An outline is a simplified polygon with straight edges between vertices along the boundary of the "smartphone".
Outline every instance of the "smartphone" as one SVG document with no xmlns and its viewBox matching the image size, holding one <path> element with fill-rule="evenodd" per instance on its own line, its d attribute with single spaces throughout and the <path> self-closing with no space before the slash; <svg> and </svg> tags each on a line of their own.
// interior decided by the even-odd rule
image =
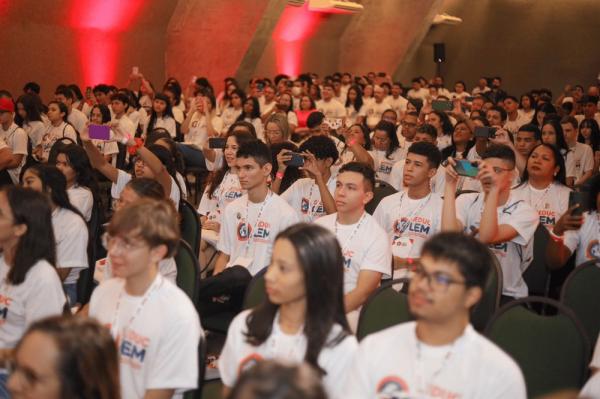
<svg viewBox="0 0 600 399">
<path fill-rule="evenodd" d="M 589 209 L 589 198 L 590 200 L 589 192 L 571 191 L 569 194 L 569 200 L 568 207 L 570 208 L 577 204 L 580 205 L 572 211 L 572 216 L 579 216 Z"/>
<path fill-rule="evenodd" d="M 327 118 L 326 117 L 325 122 L 332 130 L 336 130 L 342 127 L 342 121 L 344 121 L 340 118 Z"/>
<path fill-rule="evenodd" d="M 226 145 L 226 140 L 228 139 L 221 137 L 212 137 L 208 139 L 209 143 L 209 148 L 212 149 L 224 149 Z"/>
<path fill-rule="evenodd" d="M 110 140 L 110 127 L 106 125 L 95 125 L 91 124 L 93 125 L 89 125 L 89 136 L 91 139 L 104 140 Z"/>
<path fill-rule="evenodd" d="M 292 152 L 288 154 L 292 156 L 290 160 L 284 163 L 288 166 L 296 167 L 300 167 L 304 165 L 304 159 L 302 155 L 298 153 Z"/>
<path fill-rule="evenodd" d="M 465 97 L 465 101 L 467 102 L 471 102 L 473 101 L 475 97 L 469 96 L 467 97 Z"/>
<path fill-rule="evenodd" d="M 475 138 L 480 137 L 488 139 L 491 138 L 495 138 L 497 128 L 493 127 L 479 126 L 475 128 Z"/>
<path fill-rule="evenodd" d="M 257 89 L 262 91 L 264 87 L 264 84 L 262 83 L 257 83 L 256 86 Z"/>
<path fill-rule="evenodd" d="M 431 106 L 432 104 L 432 109 L 435 111 L 442 111 L 440 112 L 451 111 L 454 107 L 452 101 L 433 100 Z"/>
<path fill-rule="evenodd" d="M 135 66 L 133 67 L 132 68 L 132 74 L 134 75 L 138 75 L 139 73 L 139 67 Z"/>
<path fill-rule="evenodd" d="M 475 177 L 477 175 L 479 170 L 477 164 L 468 160 L 464 159 L 455 159 L 456 164 L 454 168 L 459 176 Z"/>
</svg>

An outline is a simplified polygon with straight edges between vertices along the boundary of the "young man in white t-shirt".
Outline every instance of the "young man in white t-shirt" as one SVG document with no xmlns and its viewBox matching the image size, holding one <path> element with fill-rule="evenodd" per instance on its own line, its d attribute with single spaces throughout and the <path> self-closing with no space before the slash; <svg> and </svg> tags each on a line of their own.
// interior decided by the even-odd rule
<svg viewBox="0 0 600 399">
<path fill-rule="evenodd" d="M 584 184 L 594 174 L 594 154 L 592 148 L 588 145 L 584 143 L 578 142 L 578 122 L 573 116 L 566 116 L 561 121 L 561 126 L 563 130 L 565 140 L 569 148 L 567 155 L 566 165 L 571 165 L 572 170 L 567 170 L 567 185 L 572 187 Z"/>
<path fill-rule="evenodd" d="M 181 398 L 184 391 L 196 388 L 199 368 L 205 365 L 198 365 L 198 346 L 202 331 L 196 309 L 187 295 L 176 286 L 162 277 L 158 271 L 158 263 L 163 259 L 173 255 L 179 241 L 179 230 L 176 211 L 171 202 L 142 199 L 117 211 L 108 226 L 106 243 L 114 277 L 103 282 L 94 292 L 90 301 L 89 314 L 108 327 L 117 344 L 120 363 L 121 398 L 142 399 L 158 399 Z"/>
<path fill-rule="evenodd" d="M 72 90 L 65 86 L 59 86 L 55 92 L 55 100 L 64 103 L 68 109 L 68 113 L 67 120 L 78 132 L 82 132 L 86 126 L 88 122 L 88 118 L 82 111 L 72 106 L 75 99 Z"/>
<path fill-rule="evenodd" d="M 217 248 L 220 252 L 215 264 L 213 276 L 201 281 L 199 311 L 203 317 L 227 311 L 236 314 L 242 306 L 245 289 L 251 278 L 263 269 L 270 263 L 273 244 L 278 233 L 299 220 L 295 211 L 279 196 L 270 190 L 268 184 L 272 167 L 270 151 L 266 144 L 258 140 L 251 140 L 240 145 L 236 155 L 236 165 L 238 169 L 238 176 L 241 187 L 246 193 L 230 203 L 223 212 Z"/>
<path fill-rule="evenodd" d="M 315 222 L 334 232 L 342 250 L 345 271 L 344 278 L 345 307 L 350 325 L 354 329 L 357 324 L 359 310 L 372 292 L 376 290 L 383 276 L 390 276 L 392 267 L 392 256 L 388 238 L 385 232 L 373 217 L 366 212 L 364 207 L 373 197 L 373 190 L 375 182 L 374 171 L 366 165 L 358 162 L 351 162 L 342 166 L 337 177 L 336 189 L 334 195 L 337 212 L 320 218 Z"/>
<path fill-rule="evenodd" d="M 417 321 L 403 323 L 366 337 L 360 344 L 353 368 L 346 381 L 346 398 L 449 398 L 526 399 L 526 388 L 522 373 L 515 361 L 494 344 L 474 330 L 469 323 L 470 311 L 481 298 L 492 263 L 491 256 L 485 247 L 472 238 L 459 233 L 444 233 L 436 236 L 424 245 L 421 260 L 409 287 L 408 301 L 410 310 Z"/>
<path fill-rule="evenodd" d="M 342 119 L 346 117 L 346 110 L 343 104 L 334 99 L 334 95 L 335 93 L 333 85 L 328 83 L 324 83 L 322 90 L 322 99 L 316 102 L 316 107 L 318 111 L 323 113 L 326 118 L 338 119 Z"/>
<path fill-rule="evenodd" d="M 0 100 L 0 139 L 10 150 L 10 157 L 7 151 L 5 157 L 0 158 L 0 173 L 7 173 L 10 179 L 2 179 L 1 183 L 6 184 L 10 183 L 11 180 L 13 184 L 18 184 L 20 171 L 25 162 L 28 151 L 27 145 L 28 141 L 27 133 L 14 122 L 15 106 L 11 98 L 2 97 Z"/>
<path fill-rule="evenodd" d="M 359 111 L 358 115 L 363 118 L 364 118 L 367 125 L 371 130 L 374 129 L 377 124 L 381 119 L 383 112 L 392 107 L 387 101 L 385 97 L 384 89 L 378 85 L 374 85 L 374 101 L 370 102 L 364 104 Z"/>
<path fill-rule="evenodd" d="M 113 114 L 112 124 L 118 124 L 119 131 L 126 137 L 134 137 L 136 133 L 136 126 L 129 118 L 126 114 L 127 110 L 129 106 L 129 99 L 126 94 L 122 93 L 115 93 L 111 98 L 111 110 Z"/>
<path fill-rule="evenodd" d="M 281 196 L 298 214 L 299 218 L 305 222 L 311 222 L 322 216 L 336 212 L 335 201 L 333 197 L 335 190 L 336 176 L 332 174 L 331 167 L 338 159 L 338 152 L 335 144 L 332 139 L 326 136 L 311 136 L 300 146 L 299 151 L 305 157 L 302 169 L 308 173 L 309 177 L 296 180 Z M 281 179 L 283 174 L 280 168 L 276 176 L 275 184 Z"/>
<path fill-rule="evenodd" d="M 518 112 L 519 107 L 519 103 L 518 99 L 512 96 L 507 96 L 503 101 L 504 108 L 506 112 L 507 116 L 505 123 L 503 128 L 509 132 L 514 135 L 519 131 L 520 127 L 531 122 L 531 119 Z"/>
<path fill-rule="evenodd" d="M 375 211 L 373 216 L 387 233 L 390 239 L 394 263 L 394 270 L 406 271 L 420 256 L 422 244 L 430 237 L 440 231 L 441 224 L 442 199 L 439 194 L 431 192 L 431 181 L 435 176 L 441 160 L 441 154 L 435 145 L 427 142 L 419 142 L 411 145 L 409 149 L 403 170 L 403 184 L 406 188 L 402 191 L 382 199 Z"/>
<path fill-rule="evenodd" d="M 456 160 L 448 158 L 442 217 L 442 231 L 462 231 L 473 235 L 490 248 L 497 258 L 503 273 L 503 301 L 528 296 L 528 289 L 522 275 L 531 262 L 532 254 L 527 250 L 539 222 L 537 211 L 524 201 L 516 198 L 510 190 L 515 171 L 515 154 L 510 147 L 503 145 L 492 145 L 486 150 L 478 164 L 479 171 L 476 178 L 482 183 L 483 193 L 463 194 L 455 198 L 458 175 L 455 170 Z"/>
</svg>

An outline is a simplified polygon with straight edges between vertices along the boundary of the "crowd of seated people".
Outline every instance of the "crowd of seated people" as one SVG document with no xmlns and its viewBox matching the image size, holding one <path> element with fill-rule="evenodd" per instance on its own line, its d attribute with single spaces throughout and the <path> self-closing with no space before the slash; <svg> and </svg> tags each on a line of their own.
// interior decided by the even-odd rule
<svg viewBox="0 0 600 399">
<path fill-rule="evenodd" d="M 408 88 L 385 73 L 290 76 L 252 79 L 246 84 L 227 77 L 220 92 L 205 78 L 194 79 L 186 88 L 170 77 L 160 90 L 136 70 L 123 87 L 100 84 L 82 91 L 76 84 L 62 84 L 51 91 L 29 81 L 18 95 L 0 89 L 0 364 L 0 398 L 20 397 L 77 398 L 178 398 L 199 384 L 198 343 L 204 339 L 208 320 L 225 319 L 228 330 L 217 364 L 225 395 L 234 398 L 258 397 L 259 386 L 271 373 L 308 382 L 291 389 L 321 398 L 417 397 L 467 397 L 526 398 L 525 380 L 518 364 L 470 325 L 471 310 L 481 299 L 494 263 L 501 268 L 501 305 L 532 294 L 524 275 L 534 259 L 535 233 L 541 229 L 550 237 L 544 250 L 548 270 L 568 270 L 600 257 L 600 138 L 599 85 L 568 85 L 558 95 L 545 88 L 507 94 L 500 77 L 480 78 L 471 91 L 463 80 L 448 89 L 441 76 L 413 78 Z M 399 278 L 411 279 L 406 292 L 414 321 L 381 331 L 358 343 L 356 335 L 361 310 L 384 281 Z M 179 208 L 184 201 L 194 201 L 201 227 L 200 242 L 191 243 L 203 272 L 194 302 L 178 286 L 176 255 L 181 237 Z M 265 297 L 261 305 L 243 311 L 246 289 L 258 277 L 265 280 Z M 94 361 L 104 364 L 98 375 L 65 375 L 65 367 L 95 367 Z M 598 373 L 583 391 L 588 396 L 600 395 Z M 245 371 L 261 360 L 283 361 L 269 364 L 247 377 Z M 89 299 L 80 288 L 93 275 L 94 289 Z M 71 355 L 87 344 L 100 347 L 92 354 Z M 573 191 L 585 194 L 577 204 L 570 203 Z M 111 339 L 117 342 L 117 353 L 104 344 Z M 31 360 L 38 351 L 47 363 Z M 80 336 L 95 336 L 95 342 L 82 341 Z M 598 367 L 599 347 L 591 367 Z M 304 362 L 310 371 L 293 367 Z"/>
</svg>

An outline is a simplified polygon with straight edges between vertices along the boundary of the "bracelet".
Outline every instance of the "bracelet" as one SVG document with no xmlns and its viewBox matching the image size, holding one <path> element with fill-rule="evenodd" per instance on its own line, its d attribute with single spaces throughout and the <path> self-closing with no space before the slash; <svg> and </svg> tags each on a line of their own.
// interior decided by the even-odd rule
<svg viewBox="0 0 600 399">
<path fill-rule="evenodd" d="M 278 171 L 280 172 L 277 172 L 275 176 L 276 178 L 277 179 L 282 180 L 284 176 L 284 172 Z"/>
<path fill-rule="evenodd" d="M 555 233 L 553 227 L 552 229 L 548 229 L 550 237 L 552 240 L 558 243 L 562 243 L 564 239 L 564 235 L 562 235 L 560 236 Z"/>
</svg>

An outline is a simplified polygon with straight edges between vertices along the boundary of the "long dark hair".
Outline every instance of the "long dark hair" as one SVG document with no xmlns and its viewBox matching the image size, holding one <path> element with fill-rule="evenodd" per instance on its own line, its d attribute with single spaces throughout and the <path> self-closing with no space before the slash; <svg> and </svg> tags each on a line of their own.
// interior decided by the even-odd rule
<svg viewBox="0 0 600 399">
<path fill-rule="evenodd" d="M 351 90 L 355 90 L 357 94 L 356 98 L 352 104 L 351 100 L 347 97 L 345 105 L 346 108 L 352 105 L 358 113 L 362 107 L 363 103 L 362 91 L 359 85 L 353 85 L 348 89 L 348 93 Z"/>
<path fill-rule="evenodd" d="M 448 115 L 444 112 L 440 111 L 435 111 L 435 110 L 431 112 L 435 114 L 440 118 L 440 119 L 442 130 L 444 135 L 451 135 L 454 129 L 454 128 L 450 119 Z"/>
<path fill-rule="evenodd" d="M 454 134 L 451 135 L 452 142 L 451 146 L 447 147 L 442 150 L 442 159 L 445 159 L 449 157 L 457 157 L 457 149 L 456 145 L 454 141 Z M 472 138 L 467 144 L 464 152 L 461 153 L 462 159 L 466 159 L 469 152 L 471 148 L 475 145 L 475 142 Z M 454 127 L 454 129 L 461 124 L 465 125 L 469 130 L 472 134 L 473 132 L 469 126 L 469 124 L 464 121 L 458 121 Z"/>
<path fill-rule="evenodd" d="M 111 117 L 110 110 L 107 105 L 101 104 L 95 104 L 91 109 L 92 111 L 97 108 L 100 112 L 102 116 L 102 123 L 107 123 L 111 121 Z"/>
<path fill-rule="evenodd" d="M 36 332 L 49 336 L 56 346 L 59 355 L 56 361 L 56 373 L 61 382 L 61 397 L 68 399 L 121 399 L 120 392 L 118 358 L 117 350 L 109 331 L 93 319 L 69 316 L 54 316 L 36 322 L 30 326 L 17 347 L 17 352 L 27 336 Z"/>
<path fill-rule="evenodd" d="M 24 282 L 28 271 L 40 260 L 45 260 L 52 265 L 56 265 L 56 246 L 51 217 L 51 207 L 47 198 L 42 194 L 30 189 L 10 185 L 2 187 L 0 191 L 5 193 L 14 218 L 14 224 L 24 224 L 27 228 L 25 234 L 20 238 L 15 250 L 14 264 L 10 269 L 7 276 L 7 281 L 13 285 L 18 285 Z"/>
<path fill-rule="evenodd" d="M 564 133 L 561 125 L 559 121 L 555 118 L 551 117 L 552 118 L 545 118 L 540 129 L 541 131 L 545 125 L 550 125 L 554 128 L 556 136 L 556 145 L 562 153 L 565 158 L 567 153 L 569 150 L 569 148 L 564 137 Z M 543 132 L 542 135 L 543 137 Z"/>
<path fill-rule="evenodd" d="M 209 178 L 208 186 L 208 190 L 207 192 L 210 199 L 216 190 L 222 182 L 226 173 L 231 169 L 225 160 L 223 160 L 223 166 L 218 170 L 212 173 Z M 257 138 L 250 133 L 242 131 L 235 131 L 230 128 L 227 137 L 231 137 L 232 136 L 236 138 L 236 141 L 239 147 L 242 143 L 251 141 Z"/>
<path fill-rule="evenodd" d="M 251 114 L 249 115 L 243 110 L 242 112 L 236 120 L 237 121 L 243 121 L 246 119 L 244 118 L 249 118 L 253 120 L 260 117 L 260 106 L 258 100 L 254 97 L 247 97 L 242 105 L 244 106 L 246 102 L 251 101 L 253 105 L 253 108 Z"/>
<path fill-rule="evenodd" d="M 279 193 L 283 193 L 297 180 L 303 177 L 302 171 L 297 167 L 288 166 L 285 171 L 284 175 L 279 188 Z M 294 152 L 298 152 L 298 146 L 291 142 L 285 141 L 281 143 L 270 145 L 272 160 L 272 165 L 277 165 L 277 156 L 281 151 L 285 150 L 289 150 Z M 271 175 L 274 180 L 277 171 L 274 167 L 271 172 Z"/>
<path fill-rule="evenodd" d="M 67 185 L 65 176 L 55 165 L 47 164 L 31 164 L 25 171 L 31 171 L 41 179 L 43 192 L 47 194 L 54 205 L 60 208 L 69 210 L 75 213 L 85 220 L 79 210 L 72 205 L 67 194 Z"/>
<path fill-rule="evenodd" d="M 358 126 L 360 128 L 363 135 L 364 140 L 365 144 L 364 145 L 364 149 L 368 151 L 372 149 L 372 145 L 371 140 L 370 133 L 368 129 L 364 124 L 359 124 L 357 123 L 352 125 L 347 129 L 350 129 L 354 127 L 354 126 Z M 346 149 L 345 147 L 344 152 Z"/>
<path fill-rule="evenodd" d="M 156 143 L 161 140 L 166 144 L 171 155 L 176 171 L 183 175 L 185 166 L 183 157 L 177 147 L 175 142 L 172 138 L 167 130 L 162 128 L 158 128 L 150 132 L 148 132 L 145 144 L 146 147 Z"/>
<path fill-rule="evenodd" d="M 313 224 L 300 223 L 292 226 L 279 233 L 276 240 L 284 239 L 289 241 L 295 248 L 296 255 L 303 272 L 304 277 L 306 308 L 306 316 L 303 332 L 307 339 L 307 347 L 304 360 L 318 370 L 323 371 L 318 364 L 318 357 L 323 347 L 331 347 L 336 345 L 351 333 L 345 314 L 343 298 L 343 258 L 340 247 L 336 238 L 330 231 L 320 226 Z M 271 334 L 274 319 L 279 307 L 269 301 L 268 296 L 262 304 L 253 309 L 246 319 L 247 331 L 246 338 L 248 343 L 255 346 L 263 344 Z M 342 327 L 342 332 L 328 342 L 328 337 L 336 323 Z"/>
<path fill-rule="evenodd" d="M 583 119 L 579 125 L 578 142 L 585 143 L 585 139 L 581 132 L 582 128 L 591 128 L 590 140 L 590 144 L 594 152 L 600 150 L 600 129 L 598 123 L 595 119 Z"/>
<path fill-rule="evenodd" d="M 26 113 L 26 117 L 24 119 L 17 111 L 15 114 L 15 123 L 22 128 L 25 123 L 35 121 L 42 121 L 40 112 L 38 104 L 39 100 L 37 96 L 30 94 L 24 94 L 17 99 L 16 104 L 21 103 Z"/>
<path fill-rule="evenodd" d="M 388 159 L 392 159 L 390 157 L 396 150 L 400 148 L 399 142 L 396 133 L 396 128 L 394 124 L 388 121 L 380 120 L 374 128 L 374 131 L 378 131 L 377 130 L 385 132 L 390 142 L 389 148 L 386 151 L 385 157 Z"/>
<path fill-rule="evenodd" d="M 535 149 L 542 146 L 547 148 L 551 150 L 554 156 L 555 166 L 559 166 L 559 170 L 553 180 L 563 185 L 566 185 L 566 171 L 565 162 L 563 157 L 560 151 L 556 146 L 546 143 L 542 143 L 535 146 L 530 153 L 527 159 L 527 163 L 523 173 L 521 183 L 517 186 L 521 186 L 527 183 L 529 178 L 527 167 L 532 154 Z"/>
<path fill-rule="evenodd" d="M 67 144 L 59 147 L 55 155 L 64 154 L 74 171 L 76 176 L 75 179 L 78 185 L 89 189 L 92 193 L 95 199 L 97 199 L 99 190 L 97 180 L 92 168 L 86 152 L 81 146 L 74 144 Z"/>
<path fill-rule="evenodd" d="M 153 100 L 160 100 L 166 102 L 166 107 L 162 117 L 170 117 L 174 119 L 172 108 L 169 98 L 165 94 L 161 93 L 156 93 Z M 153 131 L 158 117 L 156 111 L 154 110 L 154 106 L 151 107 L 151 113 L 147 127 L 147 132 Z"/>
</svg>

